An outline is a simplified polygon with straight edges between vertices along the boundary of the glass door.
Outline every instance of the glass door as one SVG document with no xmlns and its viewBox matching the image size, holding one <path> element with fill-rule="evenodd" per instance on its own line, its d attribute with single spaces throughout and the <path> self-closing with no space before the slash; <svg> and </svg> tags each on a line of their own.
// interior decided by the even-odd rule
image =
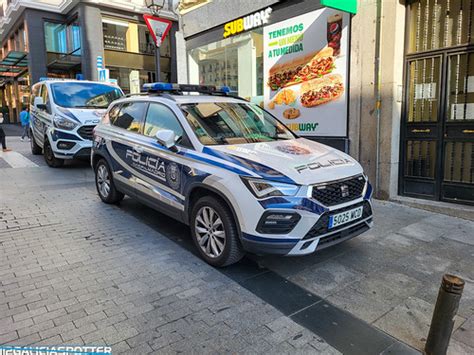
<svg viewBox="0 0 474 355">
<path fill-rule="evenodd" d="M 401 128 L 400 167 L 399 191 L 402 195 L 470 204 L 474 204 L 474 0 L 407 0 L 405 91 Z"/>
<path fill-rule="evenodd" d="M 442 125 L 440 121 L 440 84 L 442 61 L 442 56 L 427 57 L 407 61 L 407 82 L 404 121 L 402 135 L 402 154 L 403 158 L 401 186 L 403 194 L 435 199 L 439 176 L 438 172 L 439 140 Z"/>
<path fill-rule="evenodd" d="M 450 54 L 447 58 L 448 64 L 446 106 L 443 141 L 443 179 L 441 189 L 441 199 L 474 203 L 474 52 Z"/>
</svg>

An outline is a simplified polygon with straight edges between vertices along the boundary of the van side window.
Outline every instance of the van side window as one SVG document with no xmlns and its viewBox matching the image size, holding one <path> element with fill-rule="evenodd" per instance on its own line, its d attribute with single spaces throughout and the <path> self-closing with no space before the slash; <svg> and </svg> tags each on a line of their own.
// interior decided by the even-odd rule
<svg viewBox="0 0 474 355">
<path fill-rule="evenodd" d="M 30 104 L 33 105 L 34 105 L 34 101 L 35 97 L 39 96 L 40 87 L 42 87 L 39 85 L 37 85 L 33 87 L 32 90 L 30 97 Z"/>
<path fill-rule="evenodd" d="M 117 116 L 113 121 L 113 125 L 134 132 L 139 133 L 141 129 L 141 125 L 144 119 L 145 110 L 148 103 L 142 102 L 127 102 L 122 104 L 120 111 Z"/>
<path fill-rule="evenodd" d="M 176 116 L 169 108 L 161 104 L 154 103 L 150 103 L 147 113 L 145 121 L 144 130 L 144 135 L 150 137 L 155 137 L 156 133 L 160 130 L 164 130 L 165 129 L 173 131 L 179 139 L 177 142 L 178 145 L 189 148 L 193 148 L 193 147 L 181 125 Z"/>
<path fill-rule="evenodd" d="M 48 89 L 46 85 L 42 85 L 41 95 L 43 102 L 43 104 L 48 105 L 49 105 L 49 100 Z"/>
</svg>

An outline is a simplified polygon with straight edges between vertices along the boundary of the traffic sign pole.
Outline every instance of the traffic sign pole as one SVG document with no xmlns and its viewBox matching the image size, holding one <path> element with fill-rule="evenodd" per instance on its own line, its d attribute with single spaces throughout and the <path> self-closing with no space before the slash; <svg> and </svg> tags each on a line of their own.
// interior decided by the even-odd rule
<svg viewBox="0 0 474 355">
<path fill-rule="evenodd" d="M 160 47 L 161 46 L 157 45 L 155 47 L 155 58 L 156 76 L 156 81 L 159 82 L 161 81 L 161 72 L 160 53 Z"/>
</svg>

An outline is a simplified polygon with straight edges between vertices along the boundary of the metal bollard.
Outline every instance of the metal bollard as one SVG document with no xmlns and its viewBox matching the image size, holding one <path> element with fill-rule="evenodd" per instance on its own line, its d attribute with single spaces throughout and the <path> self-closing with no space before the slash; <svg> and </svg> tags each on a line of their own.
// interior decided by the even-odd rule
<svg viewBox="0 0 474 355">
<path fill-rule="evenodd" d="M 465 283 L 463 279 L 453 275 L 445 274 L 443 277 L 434 311 L 430 328 L 425 348 L 425 354 L 430 355 L 442 355 L 446 354 L 453 328 L 454 324 L 454 318 L 457 312 L 459 304 Z"/>
</svg>

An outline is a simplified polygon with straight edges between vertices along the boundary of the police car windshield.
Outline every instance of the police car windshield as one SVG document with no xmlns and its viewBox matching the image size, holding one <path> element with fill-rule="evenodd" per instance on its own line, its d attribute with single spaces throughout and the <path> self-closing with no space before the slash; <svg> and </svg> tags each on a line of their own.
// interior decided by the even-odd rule
<svg viewBox="0 0 474 355">
<path fill-rule="evenodd" d="M 267 142 L 278 140 L 286 140 L 295 138 L 294 134 L 275 118 L 255 104 L 239 103 L 224 103 L 202 103 L 182 104 L 181 108 L 187 120 L 193 129 L 200 142 L 205 145 L 220 145 L 250 143 Z"/>
<path fill-rule="evenodd" d="M 67 108 L 107 108 L 111 102 L 121 97 L 122 95 L 121 91 L 117 88 L 112 86 L 98 83 L 74 82 L 52 83 L 51 85 L 54 102 L 58 105 Z"/>
</svg>

